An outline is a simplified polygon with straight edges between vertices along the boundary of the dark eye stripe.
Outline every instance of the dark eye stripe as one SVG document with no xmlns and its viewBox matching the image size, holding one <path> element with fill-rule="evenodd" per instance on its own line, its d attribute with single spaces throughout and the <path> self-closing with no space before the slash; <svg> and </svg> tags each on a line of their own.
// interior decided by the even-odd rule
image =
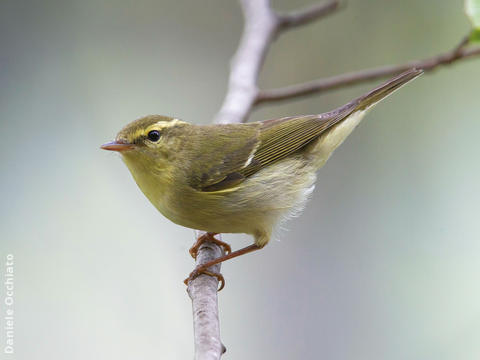
<svg viewBox="0 0 480 360">
<path fill-rule="evenodd" d="M 159 131 L 157 130 L 153 130 L 149 132 L 147 136 L 149 140 L 153 142 L 157 142 L 160 139 L 161 135 Z"/>
</svg>

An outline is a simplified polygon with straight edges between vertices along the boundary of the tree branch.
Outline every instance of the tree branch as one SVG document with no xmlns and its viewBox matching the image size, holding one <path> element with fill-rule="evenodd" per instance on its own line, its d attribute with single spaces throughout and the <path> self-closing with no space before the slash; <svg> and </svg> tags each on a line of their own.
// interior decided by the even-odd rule
<svg viewBox="0 0 480 360">
<path fill-rule="evenodd" d="M 195 360 L 214 360 L 219 359 L 226 350 L 220 339 L 220 332 L 218 310 L 218 301 L 217 296 L 218 280 L 214 277 L 202 274 L 188 283 L 187 291 L 192 301 L 192 306 L 195 344 Z M 225 254 L 223 250 L 214 243 L 206 242 L 200 246 L 197 254 L 196 263 L 197 267 Z M 221 263 L 210 268 L 211 272 L 220 273 Z M 203 236 L 203 232 L 196 231 L 196 237 Z"/>
<path fill-rule="evenodd" d="M 377 68 L 363 70 L 307 82 L 275 89 L 271 89 L 259 91 L 254 105 L 285 100 L 313 94 L 318 94 L 328 91 L 390 76 L 396 75 L 413 67 L 422 69 L 426 72 L 430 72 L 443 65 L 448 65 L 467 58 L 480 55 L 480 48 L 465 49 L 466 44 L 463 39 L 460 44 L 452 50 L 446 53 L 422 60 L 411 61 L 403 64 L 385 66 Z"/>
<path fill-rule="evenodd" d="M 258 97 L 258 91 L 257 82 L 259 73 L 270 45 L 279 33 L 289 29 L 312 22 L 332 13 L 339 7 L 339 0 L 333 0 L 315 5 L 301 11 L 288 14 L 278 15 L 270 8 L 269 0 L 240 0 L 245 20 L 245 27 L 236 53 L 232 61 L 229 79 L 228 90 L 221 108 L 214 121 L 218 123 L 236 123 L 245 122 Z"/>
<path fill-rule="evenodd" d="M 277 32 L 278 22 L 276 15 L 272 12 L 268 0 L 240 0 L 244 14 L 245 22 L 244 30 L 236 54 L 232 60 L 227 93 L 222 106 L 214 121 L 217 123 L 237 123 L 245 121 L 257 97 L 257 83 L 258 75 L 263 64 L 266 53 L 274 37 Z"/>
<path fill-rule="evenodd" d="M 262 103 L 278 101 L 330 90 L 395 74 L 413 67 L 420 67 L 429 72 L 441 65 L 450 64 L 461 59 L 479 55 L 480 49 L 465 49 L 466 39 L 450 52 L 424 60 L 356 72 L 277 89 L 259 91 L 257 84 L 259 73 L 270 45 L 283 31 L 307 24 L 333 13 L 340 8 L 338 0 L 329 0 L 300 11 L 284 14 L 277 14 L 271 9 L 269 0 L 239 0 L 244 14 L 245 24 L 241 39 L 236 53 L 232 60 L 227 91 L 224 101 L 214 121 L 220 124 L 244 122 L 254 107 Z M 201 275 L 189 282 L 187 290 L 192 301 L 196 360 L 218 360 L 225 351 L 220 339 L 217 291 L 218 281 L 215 277 Z M 217 245 L 206 241 L 198 250 L 196 265 L 199 266 L 222 255 L 224 251 Z M 212 272 L 220 273 L 220 263 L 211 268 Z M 197 236 L 203 235 L 197 231 Z"/>
<path fill-rule="evenodd" d="M 269 47 L 277 35 L 285 30 L 309 23 L 333 12 L 338 6 L 338 0 L 329 1 L 292 14 L 277 15 L 271 8 L 269 0 L 240 0 L 245 22 L 243 33 L 236 54 L 232 60 L 227 93 L 222 106 L 215 118 L 214 122 L 223 124 L 244 122 L 257 101 L 258 90 L 257 83 L 259 74 Z M 195 343 L 195 359 L 200 360 L 209 359 L 220 359 L 221 355 L 225 350 L 220 339 L 217 300 L 217 291 L 218 281 L 215 277 L 201 275 L 189 282 L 187 290 L 192 301 Z M 199 249 L 197 256 L 196 266 L 201 265 L 222 255 L 224 251 L 214 243 L 204 243 Z M 211 271 L 220 273 L 220 266 L 216 265 Z M 202 236 L 197 232 L 196 236 Z"/>
</svg>

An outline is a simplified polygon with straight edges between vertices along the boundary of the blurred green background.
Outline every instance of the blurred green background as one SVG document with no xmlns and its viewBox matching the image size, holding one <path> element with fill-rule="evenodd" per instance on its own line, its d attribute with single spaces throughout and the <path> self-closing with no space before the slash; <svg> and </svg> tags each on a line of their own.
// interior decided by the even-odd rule
<svg viewBox="0 0 480 360">
<path fill-rule="evenodd" d="M 229 61 L 236 48 L 242 28 L 242 16 L 237 1 L 206 0 L 200 1 L 3 0 L 0 4 L 0 153 L 2 166 L 0 216 L 1 264 L 9 252 L 15 256 L 15 359 L 192 359 L 193 349 L 190 301 L 182 281 L 195 265 L 187 252 L 193 241 L 193 231 L 176 225 L 163 218 L 142 195 L 118 155 L 99 150 L 99 145 L 113 138 L 121 126 L 145 114 L 167 114 L 195 123 L 209 123 L 221 103 L 226 87 Z M 264 250 L 227 263 L 221 268 L 228 282 L 219 298 L 222 338 L 228 350 L 225 359 L 360 359 L 477 360 L 480 355 L 480 229 L 478 220 L 480 199 L 479 122 L 480 60 L 471 59 L 420 78 L 375 108 L 320 172 L 316 191 L 302 216 L 291 221 Z M 414 1 L 351 0 L 343 11 L 320 22 L 285 34 L 273 45 L 260 79 L 263 87 L 280 86 L 339 73 L 435 55 L 454 46 L 470 28 L 459 0 Z M 323 95 L 262 108 L 252 115 L 253 120 L 328 111 L 376 85 L 379 81 Z M 272 3 L 277 10 L 290 10 L 312 2 L 283 0 Z M 252 242 L 246 235 L 225 235 L 236 249 Z M 6 331 L 0 330 L 3 351 Z"/>
</svg>

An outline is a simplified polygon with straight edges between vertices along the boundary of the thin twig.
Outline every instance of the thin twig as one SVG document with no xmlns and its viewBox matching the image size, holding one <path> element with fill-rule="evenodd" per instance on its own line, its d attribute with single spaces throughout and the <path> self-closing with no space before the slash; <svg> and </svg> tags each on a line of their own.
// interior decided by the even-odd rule
<svg viewBox="0 0 480 360">
<path fill-rule="evenodd" d="M 339 0 L 333 0 L 323 3 L 316 4 L 304 9 L 294 12 L 286 14 L 281 14 L 277 15 L 279 22 L 279 30 L 285 30 L 288 28 L 304 25 L 317 20 L 333 13 L 339 8 L 340 4 Z"/>
<path fill-rule="evenodd" d="M 255 105 L 297 98 L 303 96 L 320 93 L 364 82 L 378 79 L 397 74 L 414 67 L 423 69 L 427 72 L 435 70 L 438 66 L 449 65 L 460 60 L 480 55 L 480 48 L 467 49 L 463 40 L 460 44 L 451 51 L 440 55 L 422 60 L 411 61 L 403 64 L 386 66 L 358 71 L 326 78 L 314 80 L 300 84 L 288 86 L 280 88 L 259 91 L 256 100 Z"/>
<path fill-rule="evenodd" d="M 463 38 L 452 51 L 453 53 L 457 54 L 461 52 L 470 42 L 470 38 L 471 34 L 470 33 L 463 37 Z"/>
</svg>

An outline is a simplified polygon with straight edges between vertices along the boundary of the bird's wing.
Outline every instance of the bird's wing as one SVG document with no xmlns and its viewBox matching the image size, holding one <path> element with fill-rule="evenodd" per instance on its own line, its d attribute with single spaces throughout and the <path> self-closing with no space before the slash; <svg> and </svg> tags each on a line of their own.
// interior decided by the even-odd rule
<svg viewBox="0 0 480 360">
<path fill-rule="evenodd" d="M 337 111 L 320 115 L 312 115 L 278 119 L 256 123 L 256 133 L 245 142 L 245 146 L 232 146 L 231 142 L 218 151 L 222 152 L 222 158 L 214 161 L 217 165 L 204 169 L 197 187 L 206 192 L 218 191 L 232 188 L 268 165 L 285 158 L 297 151 L 319 136 L 323 132 L 346 116 L 346 108 L 345 111 Z"/>
<path fill-rule="evenodd" d="M 310 115 L 263 121 L 260 130 L 260 143 L 249 165 L 239 171 L 243 176 L 250 176 L 261 169 L 277 161 L 281 160 L 298 151 L 317 138 L 328 129 L 343 119 L 351 113 L 351 109 L 342 108 L 335 111 L 319 115 Z"/>
<path fill-rule="evenodd" d="M 192 159 L 186 167 L 187 171 L 186 175 L 190 186 L 197 190 L 209 192 L 223 190 L 233 187 L 244 180 L 245 176 L 237 171 L 244 168 L 253 156 L 260 143 L 258 127 L 260 125 L 255 123 L 244 124 L 212 125 L 197 127 L 191 147 L 188 148 L 191 153 L 181 158 Z"/>
<path fill-rule="evenodd" d="M 218 151 L 223 152 L 223 158 L 214 169 L 215 171 L 204 178 L 209 180 L 202 182 L 199 187 L 203 191 L 209 192 L 229 189 L 234 187 L 250 176 L 269 165 L 280 160 L 284 159 L 303 148 L 333 126 L 345 119 L 354 112 L 366 110 L 383 99 L 408 82 L 420 75 L 424 71 L 415 69 L 411 69 L 386 82 L 364 95 L 333 111 L 319 115 L 308 115 L 271 120 L 236 126 L 255 126 L 256 136 L 245 137 L 245 133 L 240 139 L 250 139 L 243 145 L 226 145 Z"/>
</svg>

